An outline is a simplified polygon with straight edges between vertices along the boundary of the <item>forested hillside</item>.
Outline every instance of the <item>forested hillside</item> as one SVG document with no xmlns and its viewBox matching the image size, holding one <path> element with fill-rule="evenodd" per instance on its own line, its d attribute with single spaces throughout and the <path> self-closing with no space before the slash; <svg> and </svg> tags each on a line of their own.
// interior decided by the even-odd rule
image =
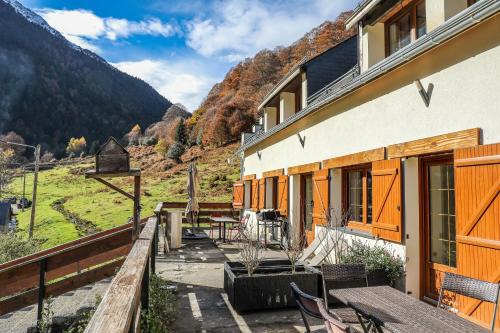
<svg viewBox="0 0 500 333">
<path fill-rule="evenodd" d="M 70 43 L 59 33 L 53 29 L 39 16 L 12 0 L 0 0 L 0 134 L 13 131 L 22 136 L 26 142 L 32 144 L 41 143 L 43 150 L 48 150 L 59 156 L 65 153 L 66 145 L 71 137 L 86 137 L 87 148 L 95 147 L 111 135 L 120 138 L 137 123 L 143 128 L 160 119 L 171 103 L 145 82 L 121 72 L 93 53 Z"/>
<path fill-rule="evenodd" d="M 205 144 L 218 145 L 239 139 L 240 133 L 244 131 L 249 131 L 257 116 L 257 106 L 274 85 L 292 68 L 305 57 L 312 57 L 339 43 L 355 34 L 355 30 L 345 31 L 345 21 L 351 13 L 345 11 L 334 21 L 327 21 L 310 31 L 293 44 L 287 47 L 279 47 L 272 50 L 263 50 L 259 52 L 252 58 L 245 59 L 229 71 L 222 82 L 214 85 L 199 109 L 194 112 L 193 117 L 187 122 L 192 142 L 201 141 Z"/>
</svg>

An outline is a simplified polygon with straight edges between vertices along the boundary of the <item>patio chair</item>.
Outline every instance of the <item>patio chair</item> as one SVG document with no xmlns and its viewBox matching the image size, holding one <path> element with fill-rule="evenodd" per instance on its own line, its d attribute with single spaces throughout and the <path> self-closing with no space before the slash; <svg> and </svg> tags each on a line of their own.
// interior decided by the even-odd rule
<svg viewBox="0 0 500 333">
<path fill-rule="evenodd" d="M 311 332 L 309 324 L 307 320 L 307 316 L 319 319 L 323 319 L 318 307 L 317 300 L 321 300 L 321 299 L 305 293 L 299 289 L 299 288 L 294 282 L 290 282 L 290 287 L 292 288 L 292 292 L 297 303 L 299 307 L 299 310 L 301 315 L 307 332 Z"/>
<path fill-rule="evenodd" d="M 443 307 L 443 297 L 444 291 L 454 292 L 454 293 L 479 300 L 494 303 L 492 319 L 490 327 L 491 331 L 494 331 L 494 328 L 499 301 L 500 285 L 498 284 L 484 281 L 459 275 L 451 273 L 445 273 L 445 275 L 441 287 L 437 307 Z"/>
<path fill-rule="evenodd" d="M 212 222 L 211 223 L 209 219 L 210 233 L 210 238 L 214 239 L 213 234 L 214 229 L 215 229 L 219 230 L 217 229 L 221 226 L 220 225 L 219 223 Z M 214 213 L 209 216 L 211 217 L 222 217 L 222 214 L 220 213 Z M 221 237 L 221 235 L 218 236 Z"/>
<path fill-rule="evenodd" d="M 244 232 L 250 216 L 249 214 L 245 214 L 240 220 L 240 221 L 231 225 L 228 229 L 228 236 L 230 241 L 240 240 L 243 238 L 247 238 Z M 236 233 L 233 239 L 232 235 L 233 231 L 237 232 Z"/>
<path fill-rule="evenodd" d="M 328 311 L 323 300 L 318 299 L 316 300 L 318 309 L 324 321 L 326 329 L 328 333 L 353 333 L 358 331 L 332 317 Z"/>
<path fill-rule="evenodd" d="M 368 285 L 367 272 L 364 264 L 323 264 L 321 270 L 323 289 L 323 295 L 326 308 L 329 308 L 329 295 L 328 290 L 337 288 L 356 287 L 367 287 Z M 343 323 L 359 323 L 359 319 L 354 310 L 349 307 L 341 306 L 343 307 L 338 306 L 330 309 L 329 310 L 331 314 Z"/>
</svg>

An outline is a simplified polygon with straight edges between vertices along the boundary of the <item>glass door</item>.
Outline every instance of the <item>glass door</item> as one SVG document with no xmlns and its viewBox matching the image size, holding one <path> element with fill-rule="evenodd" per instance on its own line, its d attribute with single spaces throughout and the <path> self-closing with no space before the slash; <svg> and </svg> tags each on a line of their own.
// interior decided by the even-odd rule
<svg viewBox="0 0 500 333">
<path fill-rule="evenodd" d="M 426 160 L 423 165 L 424 177 L 424 229 L 425 270 L 424 283 L 425 287 L 424 294 L 425 297 L 436 300 L 438 298 L 441 282 L 445 272 L 456 272 L 456 246 L 455 237 L 456 233 L 455 220 L 455 198 L 454 171 L 452 160 L 448 159 L 440 158 L 432 160 Z"/>
</svg>

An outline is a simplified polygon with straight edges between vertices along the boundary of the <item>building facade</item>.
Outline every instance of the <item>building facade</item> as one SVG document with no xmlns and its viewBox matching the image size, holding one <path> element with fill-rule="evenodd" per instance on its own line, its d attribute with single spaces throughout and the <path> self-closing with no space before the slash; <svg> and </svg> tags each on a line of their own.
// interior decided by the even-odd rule
<svg viewBox="0 0 500 333">
<path fill-rule="evenodd" d="M 462 0 L 372 1 L 362 2 L 347 23 L 347 27 L 358 26 L 356 65 L 304 99 L 303 107 L 282 115 L 281 119 L 267 124 L 268 111 L 266 103 L 283 88 L 278 86 L 261 105 L 264 111 L 263 130 L 245 137 L 240 149 L 243 171 L 242 180 L 235 185 L 234 204 L 253 216 L 256 211 L 268 208 L 278 209 L 287 218 L 295 232 L 304 234 L 310 242 L 325 223 L 325 213 L 330 207 L 339 212 L 349 210 L 351 217 L 346 229 L 350 238 L 385 244 L 406 260 L 406 293 L 431 301 L 436 299 L 444 272 L 453 272 L 496 283 L 500 280 L 500 2 L 490 0 L 472 1 Z M 492 316 L 489 305 L 458 298 L 458 310 L 474 322 L 488 323 Z"/>
</svg>

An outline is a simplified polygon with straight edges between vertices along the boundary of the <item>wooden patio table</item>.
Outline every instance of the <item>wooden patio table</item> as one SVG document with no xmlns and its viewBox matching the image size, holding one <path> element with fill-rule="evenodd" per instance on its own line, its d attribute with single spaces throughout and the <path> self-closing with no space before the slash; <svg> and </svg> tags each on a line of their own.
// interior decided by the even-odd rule
<svg viewBox="0 0 500 333">
<path fill-rule="evenodd" d="M 420 332 L 444 332 L 448 333 L 457 332 L 488 332 L 490 331 L 450 312 L 430 305 L 388 286 L 377 286 L 371 287 L 336 289 L 329 290 L 330 294 L 346 305 L 352 308 L 361 316 L 371 321 L 374 326 L 373 328 L 380 332 L 385 331 L 403 333 L 409 332 L 413 333 Z"/>
<path fill-rule="evenodd" d="M 219 224 L 219 236 L 218 240 L 221 240 L 224 244 L 226 240 L 226 224 L 233 224 L 238 222 L 238 221 L 231 217 L 225 216 L 221 216 L 223 217 L 210 217 L 210 221 Z M 221 235 L 221 226 L 223 230 L 222 234 L 222 238 Z"/>
</svg>

